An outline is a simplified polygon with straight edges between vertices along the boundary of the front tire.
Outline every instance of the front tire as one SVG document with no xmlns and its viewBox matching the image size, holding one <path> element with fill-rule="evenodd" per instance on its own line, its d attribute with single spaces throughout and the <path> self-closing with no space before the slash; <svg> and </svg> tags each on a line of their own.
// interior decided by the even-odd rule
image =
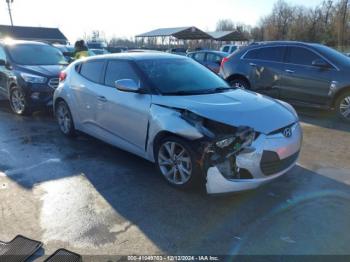
<svg viewBox="0 0 350 262">
<path fill-rule="evenodd" d="M 25 92 L 20 88 L 16 86 L 10 89 L 10 105 L 12 110 L 15 114 L 24 116 L 25 115 L 30 115 L 31 113 L 31 111 L 28 102 L 26 98 Z"/>
<path fill-rule="evenodd" d="M 339 97 L 336 101 L 335 106 L 336 111 L 339 118 L 346 121 L 346 122 L 350 122 L 350 91 L 347 91 Z"/>
<path fill-rule="evenodd" d="M 180 138 L 176 137 L 168 137 L 163 139 L 159 142 L 157 147 L 155 156 L 156 160 L 156 164 L 160 174 L 164 177 L 169 184 L 179 189 L 187 189 L 191 188 L 196 187 L 203 181 L 203 175 L 200 167 L 198 163 L 198 157 L 197 155 L 186 141 Z"/>
<path fill-rule="evenodd" d="M 58 124 L 60 129 L 62 133 L 68 137 L 74 137 L 76 134 L 73 119 L 69 108 L 66 102 L 64 101 L 59 101 L 56 107 L 55 113 Z"/>
</svg>

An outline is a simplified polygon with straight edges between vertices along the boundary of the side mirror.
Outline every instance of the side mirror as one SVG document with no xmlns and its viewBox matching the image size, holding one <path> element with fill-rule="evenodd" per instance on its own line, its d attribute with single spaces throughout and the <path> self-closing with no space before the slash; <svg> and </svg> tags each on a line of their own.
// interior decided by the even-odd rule
<svg viewBox="0 0 350 262">
<path fill-rule="evenodd" d="M 0 60 L 0 66 L 6 66 L 7 64 L 5 60 L 1 59 Z"/>
<path fill-rule="evenodd" d="M 316 59 L 318 60 L 314 60 L 312 63 L 312 67 L 313 66 L 325 69 L 330 68 L 330 66 L 327 62 L 322 59 Z"/>
<path fill-rule="evenodd" d="M 122 80 L 118 80 L 115 82 L 115 86 L 118 90 L 126 92 L 130 92 L 137 93 L 139 92 L 141 88 L 140 87 L 134 80 L 130 79 L 120 79 Z"/>
</svg>

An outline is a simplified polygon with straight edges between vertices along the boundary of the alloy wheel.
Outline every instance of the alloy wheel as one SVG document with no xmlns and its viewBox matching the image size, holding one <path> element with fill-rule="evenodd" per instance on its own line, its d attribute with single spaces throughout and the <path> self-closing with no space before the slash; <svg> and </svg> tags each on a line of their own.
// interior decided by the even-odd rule
<svg viewBox="0 0 350 262">
<path fill-rule="evenodd" d="M 168 181 L 173 184 L 178 185 L 182 185 L 189 181 L 191 177 L 192 173 L 192 166 L 191 159 L 190 155 L 184 147 L 180 144 L 172 141 L 169 141 L 162 144 L 159 150 L 158 155 L 158 164 L 161 172 Z"/>
<path fill-rule="evenodd" d="M 71 125 L 72 121 L 71 116 L 67 107 L 64 103 L 60 103 L 57 109 L 57 110 L 56 114 L 59 126 L 61 130 L 64 134 L 69 134 L 69 133 L 71 129 Z"/>
<path fill-rule="evenodd" d="M 11 96 L 11 105 L 16 114 L 22 114 L 25 110 L 25 97 L 24 93 L 20 90 L 18 89 L 16 89 L 12 91 Z"/>
<path fill-rule="evenodd" d="M 339 106 L 339 109 L 342 116 L 347 119 L 350 120 L 350 96 L 346 96 L 348 97 L 344 97 L 344 98 L 341 102 Z"/>
</svg>

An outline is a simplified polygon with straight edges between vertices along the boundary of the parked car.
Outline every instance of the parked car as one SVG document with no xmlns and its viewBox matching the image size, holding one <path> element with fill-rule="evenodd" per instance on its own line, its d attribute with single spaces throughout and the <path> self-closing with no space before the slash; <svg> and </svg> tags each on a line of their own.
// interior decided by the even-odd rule
<svg viewBox="0 0 350 262">
<path fill-rule="evenodd" d="M 200 51 L 198 52 L 193 52 L 188 54 L 187 56 L 193 59 L 207 67 L 214 72 L 218 74 L 220 70 L 220 66 L 223 58 L 225 58 L 228 54 L 223 52 L 215 51 Z"/>
<path fill-rule="evenodd" d="M 226 59 L 224 59 L 221 68 L 220 75 L 234 86 L 248 89 L 269 95 L 273 97 L 282 99 L 296 105 L 309 106 L 328 109 L 334 108 L 339 116 L 346 121 L 350 121 L 350 59 L 343 54 L 333 49 L 320 44 L 316 44 L 296 42 L 267 42 L 265 43 L 255 44 L 237 52 Z"/>
<path fill-rule="evenodd" d="M 102 55 L 109 54 L 109 52 L 107 50 L 103 49 L 90 49 L 91 52 L 96 55 Z"/>
<path fill-rule="evenodd" d="M 107 47 L 107 51 L 109 51 L 111 53 L 120 53 L 127 52 L 129 48 L 128 47 L 124 47 L 121 46 L 117 47 Z"/>
<path fill-rule="evenodd" d="M 54 44 L 53 46 L 60 50 L 63 54 L 68 62 L 72 62 L 73 60 L 74 53 L 75 49 L 74 46 L 58 44 Z"/>
<path fill-rule="evenodd" d="M 90 49 L 105 49 L 107 48 L 107 44 L 106 42 L 97 40 L 98 41 L 88 41 L 87 43 L 87 47 Z"/>
<path fill-rule="evenodd" d="M 161 53 L 129 53 L 88 58 L 84 61 L 78 61 L 72 64 L 61 74 L 60 83 L 54 94 L 54 110 L 61 131 L 68 136 L 73 136 L 76 130 L 82 131 L 155 163 L 160 173 L 172 185 L 179 188 L 187 188 L 201 183 L 206 184 L 207 193 L 221 193 L 246 190 L 255 188 L 282 175 L 293 167 L 297 160 L 301 146 L 302 134 L 297 115 L 293 108 L 286 103 L 240 89 L 233 89 L 220 77 L 190 58 Z"/>
<path fill-rule="evenodd" d="M 220 50 L 221 52 L 225 52 L 226 53 L 231 54 L 238 50 L 239 48 L 239 46 L 235 45 L 225 45 L 221 47 Z"/>
<path fill-rule="evenodd" d="M 188 54 L 186 53 L 187 49 L 185 48 L 172 48 L 166 51 L 168 53 L 184 56 L 185 56 Z"/>
<path fill-rule="evenodd" d="M 36 110 L 52 106 L 52 99 L 55 88 L 57 88 L 59 81 L 59 73 L 65 68 L 67 62 L 61 51 L 54 47 L 45 43 L 24 41 L 12 41 L 8 42 L 0 42 L 0 93 L 7 98 L 10 102 L 11 107 L 14 112 L 19 115 L 27 115 Z"/>
</svg>

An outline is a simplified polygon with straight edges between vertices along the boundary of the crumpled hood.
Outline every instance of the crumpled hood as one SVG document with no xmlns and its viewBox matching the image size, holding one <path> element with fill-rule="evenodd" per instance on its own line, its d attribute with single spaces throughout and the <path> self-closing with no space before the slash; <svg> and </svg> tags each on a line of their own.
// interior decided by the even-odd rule
<svg viewBox="0 0 350 262">
<path fill-rule="evenodd" d="M 61 71 L 65 69 L 66 66 L 62 65 L 50 65 L 34 66 L 36 65 L 30 66 L 26 66 L 22 65 L 18 67 L 21 68 L 22 68 L 31 73 L 35 74 L 36 73 L 40 73 L 38 74 L 52 77 L 58 76 Z"/>
<path fill-rule="evenodd" d="M 279 129 L 290 125 L 298 120 L 294 113 L 282 104 L 271 98 L 252 92 L 237 89 L 228 92 L 212 94 L 185 96 L 153 96 L 152 100 L 153 104 L 182 109 L 186 109 L 200 116 L 216 121 L 233 126 L 248 126 L 261 133 L 268 134 Z"/>
</svg>

